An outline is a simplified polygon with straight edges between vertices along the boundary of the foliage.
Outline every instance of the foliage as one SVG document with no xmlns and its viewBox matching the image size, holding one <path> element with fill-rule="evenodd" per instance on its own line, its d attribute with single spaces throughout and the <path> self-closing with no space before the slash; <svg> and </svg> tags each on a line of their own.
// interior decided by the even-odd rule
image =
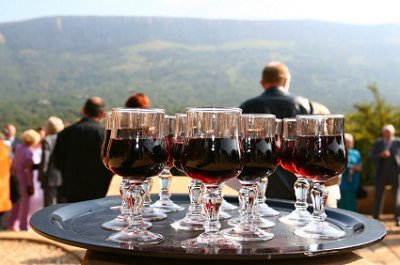
<svg viewBox="0 0 400 265">
<path fill-rule="evenodd" d="M 396 128 L 400 128 L 400 108 L 387 103 L 385 101 L 382 97 L 376 84 L 372 84 L 367 87 L 372 93 L 374 97 L 374 102 L 370 103 L 359 103 L 354 105 L 356 111 L 348 113 L 346 116 L 346 131 L 354 135 L 353 136 L 355 141 L 355 148 L 359 150 L 362 156 L 363 164 L 363 172 L 365 185 L 374 183 L 374 164 L 370 158 L 370 154 L 373 143 L 381 136 L 382 127 L 387 124 L 393 124 Z"/>
</svg>

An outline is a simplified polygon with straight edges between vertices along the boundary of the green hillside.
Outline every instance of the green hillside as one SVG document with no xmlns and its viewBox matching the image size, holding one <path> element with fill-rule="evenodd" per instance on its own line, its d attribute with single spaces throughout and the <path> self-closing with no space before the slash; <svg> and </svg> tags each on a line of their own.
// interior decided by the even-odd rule
<svg viewBox="0 0 400 265">
<path fill-rule="evenodd" d="M 379 85 L 383 97 L 390 103 L 400 104 L 400 74 L 400 25 L 359 26 L 310 21 L 285 21 L 281 22 L 210 20 L 171 18 L 63 17 L 39 19 L 21 22 L 0 24 L 0 104 L 1 124 L 12 121 L 18 124 L 20 128 L 37 127 L 50 115 L 58 115 L 69 121 L 75 120 L 85 99 L 90 95 L 101 95 L 108 103 L 108 107 L 121 106 L 130 93 L 143 92 L 149 95 L 154 106 L 165 108 L 171 113 L 184 110 L 187 106 L 200 105 L 213 105 L 238 106 L 241 102 L 262 92 L 258 83 L 263 65 L 272 60 L 284 61 L 292 71 L 292 82 L 291 91 L 296 94 L 303 95 L 326 105 L 334 112 L 346 112 L 352 109 L 353 104 L 372 100 L 366 85 L 375 82 Z"/>
</svg>

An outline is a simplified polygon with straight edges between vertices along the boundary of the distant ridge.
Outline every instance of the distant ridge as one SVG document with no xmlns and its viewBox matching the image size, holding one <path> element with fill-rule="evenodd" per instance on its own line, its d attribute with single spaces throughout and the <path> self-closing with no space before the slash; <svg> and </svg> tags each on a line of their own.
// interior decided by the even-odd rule
<svg viewBox="0 0 400 265">
<path fill-rule="evenodd" d="M 400 25 L 388 24 L 376 26 L 354 25 L 316 21 L 259 21 L 237 20 L 223 20 L 151 17 L 65 17 L 61 16 L 42 18 L 18 22 L 0 24 L 0 31 L 5 38 L 7 44 L 10 48 L 23 49 L 77 50 L 117 48 L 160 39 L 167 41 L 196 45 L 214 44 L 214 45 L 246 39 L 278 40 L 285 41 L 335 41 L 339 39 L 345 39 L 349 41 L 385 40 L 394 36 L 400 36 Z"/>
</svg>

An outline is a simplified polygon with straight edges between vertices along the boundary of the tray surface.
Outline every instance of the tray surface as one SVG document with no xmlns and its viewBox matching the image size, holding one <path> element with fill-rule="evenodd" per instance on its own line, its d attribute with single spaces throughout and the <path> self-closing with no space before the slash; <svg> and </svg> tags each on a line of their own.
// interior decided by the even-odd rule
<svg viewBox="0 0 400 265">
<path fill-rule="evenodd" d="M 177 231 L 170 226 L 173 221 L 183 218 L 186 212 L 188 201 L 187 195 L 176 195 L 171 197 L 178 203 L 185 206 L 186 210 L 176 213 L 169 213 L 167 219 L 160 221 L 153 222 L 153 227 L 149 230 L 162 234 L 165 238 L 163 243 L 156 245 L 135 247 L 121 245 L 117 243 L 106 241 L 107 236 L 115 232 L 104 230 L 100 226 L 103 222 L 110 220 L 118 215 L 120 199 L 114 196 L 100 199 L 70 204 L 55 205 L 43 209 L 32 216 L 30 222 L 34 230 L 45 237 L 64 243 L 88 249 L 130 255 L 177 258 L 214 259 L 281 259 L 327 255 L 342 253 L 365 247 L 381 241 L 386 235 L 386 230 L 383 224 L 375 220 L 360 214 L 338 209 L 327 209 L 328 221 L 342 228 L 347 233 L 344 238 L 337 240 L 320 240 L 299 238 L 292 233 L 294 227 L 283 224 L 278 221 L 277 217 L 266 218 L 275 222 L 276 226 L 269 230 L 276 235 L 271 241 L 252 243 L 243 243 L 241 251 L 223 250 L 215 250 L 183 249 L 180 244 L 182 240 L 195 237 L 201 232 Z M 293 210 L 293 202 L 277 200 L 268 200 L 268 205 L 279 211 L 284 215 Z M 232 197 L 224 197 L 233 204 L 238 201 Z M 225 221 L 221 221 L 222 229 L 229 227 Z M 228 212 L 236 217 L 237 212 Z"/>
</svg>

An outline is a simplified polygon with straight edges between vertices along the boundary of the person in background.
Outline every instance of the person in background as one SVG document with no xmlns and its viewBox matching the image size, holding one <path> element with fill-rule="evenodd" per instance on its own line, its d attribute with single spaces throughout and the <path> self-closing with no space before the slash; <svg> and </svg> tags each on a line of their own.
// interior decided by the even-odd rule
<svg viewBox="0 0 400 265">
<path fill-rule="evenodd" d="M 4 230 L 4 222 L 3 217 L 5 212 L 9 211 L 12 207 L 12 203 L 10 195 L 10 176 L 12 160 L 11 157 L 11 151 L 10 147 L 1 140 L 0 143 L 0 230 Z"/>
<path fill-rule="evenodd" d="M 3 131 L 4 135 L 4 143 L 8 145 L 10 147 L 11 151 L 11 158 L 13 159 L 16 148 L 21 142 L 16 136 L 16 128 L 13 124 L 9 123 L 5 127 Z M 13 168 L 11 168 L 10 189 L 10 195 L 12 202 L 13 203 L 17 203 L 21 196 L 20 186 L 18 182 L 18 180 L 14 172 L 13 173 Z"/>
<path fill-rule="evenodd" d="M 5 143 L 9 145 L 13 154 L 14 154 L 16 149 L 17 145 L 21 143 L 21 141 L 17 138 L 16 137 L 16 128 L 13 124 L 9 123 L 10 124 L 7 124 L 3 131 L 4 135 Z"/>
<path fill-rule="evenodd" d="M 151 107 L 151 103 L 149 97 L 142 93 L 138 93 L 130 95 L 125 103 L 125 107 L 130 108 L 149 108 Z"/>
<path fill-rule="evenodd" d="M 40 139 L 38 143 L 32 147 L 33 157 L 33 161 L 34 163 L 32 167 L 33 173 L 33 178 L 34 194 L 30 197 L 30 201 L 29 214 L 30 216 L 34 214 L 36 212 L 44 207 L 44 192 L 39 179 L 39 166 L 41 161 L 42 153 L 42 142 L 44 138 L 45 132 L 43 127 L 39 127 L 34 130 L 39 134 L 40 138 Z"/>
<path fill-rule="evenodd" d="M 100 154 L 101 150 L 101 146 L 104 134 L 104 127 L 101 122 L 105 114 L 105 101 L 96 95 L 87 100 L 82 110 L 83 118 L 79 121 L 66 128 L 59 133 L 55 144 L 54 155 L 55 166 L 61 171 L 62 179 L 62 185 L 61 190 L 63 198 L 69 203 L 105 197 L 113 174 L 102 163 Z"/>
<path fill-rule="evenodd" d="M 311 103 L 308 99 L 290 94 L 289 89 L 291 79 L 291 75 L 287 66 L 279 62 L 271 62 L 263 69 L 260 83 L 264 91 L 261 95 L 250 99 L 241 104 L 240 107 L 243 111 L 243 113 L 261 113 L 274 114 L 280 119 L 294 117 L 299 114 L 313 114 L 313 108 Z M 268 188 L 266 193 L 268 198 L 274 198 L 295 200 L 294 190 L 293 185 L 296 180 L 295 175 L 279 166 L 269 178 Z"/>
<path fill-rule="evenodd" d="M 20 230 L 28 230 L 29 228 L 30 209 L 31 203 L 30 204 L 31 197 L 35 192 L 33 180 L 33 171 L 32 167 L 34 163 L 34 152 L 33 150 L 40 141 L 40 135 L 35 130 L 31 129 L 26 131 L 22 135 L 22 143 L 17 146 L 14 156 L 13 167 L 15 173 L 19 181 L 21 194 L 21 199 L 16 203 L 14 203 L 10 215 L 7 226 L 9 230 L 19 231 Z"/>
<path fill-rule="evenodd" d="M 347 149 L 348 161 L 346 169 L 342 174 L 340 188 L 341 194 L 341 198 L 339 202 L 339 208 L 357 212 L 357 199 L 356 194 L 361 182 L 361 176 L 362 164 L 361 155 L 359 151 L 354 148 L 354 140 L 352 135 L 346 132 L 345 137 L 345 145 Z"/>
<path fill-rule="evenodd" d="M 42 153 L 41 162 L 39 166 L 39 179 L 43 188 L 44 194 L 44 205 L 45 207 L 56 204 L 62 201 L 60 191 L 59 191 L 62 184 L 62 179 L 60 170 L 55 168 L 54 159 L 54 149 L 57 138 L 57 134 L 64 129 L 64 123 L 60 118 L 52 116 L 48 119 L 46 127 L 46 133 L 47 135 L 42 142 Z"/>
<path fill-rule="evenodd" d="M 373 217 L 378 220 L 382 210 L 384 190 L 386 185 L 391 185 L 394 196 L 395 214 L 395 221 L 397 226 L 400 226 L 400 202 L 399 185 L 400 163 L 400 138 L 395 137 L 395 128 L 391 123 L 382 127 L 382 138 L 375 141 L 372 148 L 371 157 L 375 162 L 376 166 L 375 181 L 375 196 Z"/>
</svg>

